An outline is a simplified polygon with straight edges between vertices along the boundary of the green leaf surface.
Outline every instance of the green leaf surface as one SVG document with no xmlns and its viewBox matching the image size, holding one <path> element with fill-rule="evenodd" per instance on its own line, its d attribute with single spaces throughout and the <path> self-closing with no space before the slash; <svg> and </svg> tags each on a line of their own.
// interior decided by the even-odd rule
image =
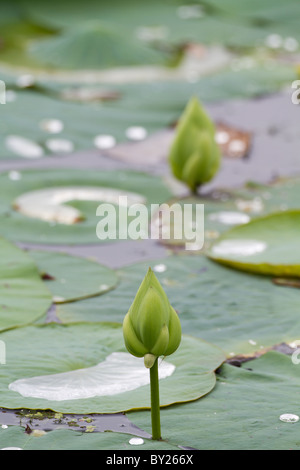
<svg viewBox="0 0 300 470">
<path fill-rule="evenodd" d="M 192 403 L 161 410 L 162 434 L 171 443 L 180 441 L 183 445 L 188 446 L 201 450 L 299 450 L 300 434 L 300 421 L 293 423 L 280 421 L 280 415 L 289 413 L 299 416 L 298 391 L 299 385 L 299 365 L 293 364 L 290 357 L 276 352 L 270 352 L 258 359 L 245 363 L 240 369 L 225 363 L 219 371 L 217 385 L 211 393 L 202 399 Z M 128 416 L 137 425 L 149 430 L 149 413 L 144 413 L 132 413 Z"/>
<path fill-rule="evenodd" d="M 11 330 L 1 335 L 1 340 L 5 342 L 9 359 L 9 366 L 0 369 L 1 383 L 1 406 L 8 408 L 51 409 L 58 412 L 79 413 L 114 413 L 127 410 L 150 407 L 149 385 L 134 386 L 130 392 L 115 388 L 121 379 L 126 379 L 127 359 L 121 368 L 112 364 L 109 373 L 105 372 L 102 378 L 98 375 L 99 387 L 104 380 L 108 387 L 102 396 L 91 396 L 87 398 L 73 398 L 73 393 L 88 392 L 93 383 L 91 376 L 84 375 L 79 384 L 77 369 L 84 369 L 89 373 L 88 369 L 104 361 L 109 355 L 126 351 L 123 340 L 122 325 L 115 323 L 97 323 L 91 324 L 79 323 L 66 326 L 53 323 L 42 326 L 33 326 Z M 212 390 L 215 384 L 214 370 L 225 360 L 221 350 L 213 345 L 189 336 L 183 336 L 180 348 L 167 360 L 176 368 L 172 374 L 161 380 L 160 390 L 162 407 L 199 398 Z M 56 399 L 48 399 L 22 395 L 18 391 L 10 390 L 9 385 L 20 379 L 27 379 L 31 382 L 35 376 L 34 394 L 41 388 L 46 376 L 48 387 L 56 389 L 59 384 L 65 383 Z M 77 383 L 73 373 L 72 379 L 63 382 L 67 372 L 77 373 Z M 125 356 L 142 363 L 143 370 L 147 371 L 143 364 L 143 358 L 135 358 L 126 352 Z M 68 392 L 72 398 L 60 400 L 59 395 Z M 128 382 L 132 384 L 132 378 L 128 374 Z M 73 383 L 74 391 L 69 385 Z"/>
<path fill-rule="evenodd" d="M 47 65 L 62 69 L 93 69 L 150 64 L 157 63 L 163 63 L 163 55 L 156 51 L 133 39 L 129 39 L 128 36 L 100 22 L 94 20 L 77 26 L 66 31 L 60 36 L 31 44 L 29 52 L 36 60 Z"/>
<path fill-rule="evenodd" d="M 250 182 L 240 189 L 220 189 L 206 195 L 190 196 L 183 198 L 173 198 L 168 202 L 169 212 L 175 216 L 168 217 L 165 208 L 166 216 L 160 220 L 160 242 L 170 248 L 183 247 L 190 241 L 186 235 L 190 235 L 190 231 L 186 234 L 179 215 L 185 211 L 185 205 L 192 207 L 191 221 L 195 240 L 197 232 L 204 231 L 204 245 L 199 247 L 203 253 L 223 234 L 233 227 L 244 224 L 266 215 L 289 210 L 295 210 L 300 208 L 299 199 L 300 182 L 299 178 L 282 178 L 271 184 L 261 184 Z M 204 205 L 204 221 L 198 216 L 196 210 L 198 205 Z M 153 213 L 153 224 L 155 224 L 159 213 Z M 163 237 L 163 229 L 166 235 Z"/>
<path fill-rule="evenodd" d="M 44 155 L 63 154 L 63 151 L 51 151 L 51 139 L 58 139 L 69 142 L 70 152 L 95 148 L 94 140 L 99 135 L 111 135 L 117 143 L 129 141 L 125 131 L 131 126 L 143 126 L 148 136 L 160 131 L 176 122 L 190 98 L 194 96 L 205 103 L 242 98 L 246 99 L 280 90 L 285 85 L 298 78 L 294 67 L 258 64 L 252 68 L 236 71 L 228 69 L 200 78 L 195 84 L 179 80 L 123 84 L 101 83 L 90 85 L 84 85 L 76 80 L 62 85 L 48 79 L 37 80 L 35 88 L 28 90 L 19 90 L 15 83 L 16 78 L 3 75 L 8 87 L 15 92 L 15 100 L 0 108 L 0 116 L 4 117 L 0 122 L 0 133 L 3 137 L 0 142 L 0 158 L 33 158 L 29 151 L 23 155 L 25 148 L 17 151 L 8 144 L 8 136 L 16 136 L 27 139 L 39 147 L 38 158 Z M 66 99 L 65 95 L 79 89 L 88 92 L 92 89 L 101 92 L 108 90 L 113 93 L 120 97 L 114 101 L 80 103 Z M 52 134 L 43 129 L 43 121 L 53 119 L 61 121 L 63 128 L 58 134 Z"/>
<path fill-rule="evenodd" d="M 33 322 L 45 314 L 52 304 L 52 296 L 40 277 L 34 262 L 29 255 L 9 242 L 0 237 L 0 257 L 1 261 L 0 268 L 0 295 L 1 299 L 0 304 L 0 330 L 21 326 Z"/>
<path fill-rule="evenodd" d="M 62 322 L 85 321 L 122 321 L 130 306 L 142 279 L 150 265 L 165 291 L 172 305 L 179 315 L 183 333 L 195 336 L 217 345 L 223 349 L 229 357 L 239 354 L 246 354 L 250 355 L 283 342 L 288 343 L 300 338 L 299 303 L 299 294 L 296 288 L 275 286 L 269 278 L 247 273 L 229 268 L 214 262 L 203 256 L 194 254 L 171 256 L 125 267 L 118 271 L 120 282 L 116 289 L 96 299 L 89 299 L 71 304 L 58 305 L 56 313 Z"/>
<path fill-rule="evenodd" d="M 91 259 L 87 259 L 73 256 L 63 253 L 30 250 L 29 253 L 37 265 L 40 274 L 45 281 L 47 287 L 53 295 L 53 302 L 58 303 L 73 302 L 81 299 L 99 295 L 115 288 L 118 282 L 118 278 L 115 272 L 111 269 Z"/>
<path fill-rule="evenodd" d="M 14 426 L 10 426 L 6 429 L 0 429 L 0 450 L 4 448 L 16 447 L 22 450 L 91 450 L 103 450 L 107 451 L 111 450 L 130 451 L 131 453 L 142 450 L 176 450 L 177 446 L 164 441 L 153 441 L 150 439 L 143 439 L 143 444 L 139 445 L 133 445 L 129 442 L 134 436 L 113 432 L 82 432 L 70 430 L 55 430 L 38 437 L 33 434 L 27 434 L 22 427 Z"/>
<path fill-rule="evenodd" d="M 169 450 L 175 451 L 178 450 L 178 446 L 169 443 L 165 441 L 155 441 L 143 438 L 143 443 L 139 445 L 131 444 L 130 441 L 136 437 L 126 434 L 111 432 L 85 432 L 65 430 L 60 429 L 48 432 L 40 437 L 33 434 L 26 434 L 23 428 L 16 426 L 10 426 L 6 429 L 0 429 L 0 450 L 7 447 L 17 447 L 23 450 L 103 450 L 108 451 L 112 450 L 127 451 L 133 454 L 137 451 L 144 450 L 158 450 L 162 451 Z M 107 456 L 107 464 L 114 458 L 113 454 Z M 132 463 L 133 456 L 124 462 Z M 115 454 L 115 459 L 119 456 Z M 123 457 L 124 460 L 129 457 Z"/>
<path fill-rule="evenodd" d="M 224 233 L 210 248 L 207 253 L 210 258 L 216 261 L 230 266 L 235 268 L 266 275 L 275 276 L 300 277 L 300 257 L 298 260 L 299 246 L 300 211 L 295 210 L 278 213 L 274 213 L 264 217 L 258 218 L 244 225 L 236 227 Z"/>
<path fill-rule="evenodd" d="M 159 204 L 170 197 L 170 191 L 161 178 L 143 173 L 128 171 L 110 171 L 76 170 L 58 169 L 56 170 L 29 170 L 20 172 L 20 177 L 17 181 L 10 179 L 10 172 L 0 174 L 0 183 L 3 194 L 0 204 L 0 233 L 10 239 L 29 243 L 64 244 L 78 244 L 101 243 L 102 241 L 97 237 L 96 230 L 101 217 L 96 215 L 96 211 L 101 201 L 73 201 L 71 206 L 78 209 L 83 215 L 84 220 L 68 225 L 50 220 L 46 221 L 24 215 L 12 207 L 15 200 L 24 193 L 50 188 L 90 187 L 101 189 L 110 193 L 110 189 L 125 191 L 129 198 L 131 192 L 143 197 L 147 207 L 152 204 Z M 104 242 L 115 241 L 118 234 L 114 235 L 113 224 L 108 223 L 108 238 Z M 127 231 L 127 225 L 120 223 L 119 230 Z M 118 206 L 116 205 L 116 219 L 118 225 Z"/>
<path fill-rule="evenodd" d="M 131 0 L 125 4 L 121 1 L 115 1 L 113 5 L 107 1 L 97 2 L 93 0 L 89 0 L 84 10 L 80 2 L 73 2 L 71 10 L 67 4 L 58 1 L 52 2 L 51 6 L 44 2 L 37 4 L 34 0 L 26 1 L 22 0 L 22 4 L 29 18 L 47 27 L 64 28 L 81 24 L 97 18 L 104 18 L 106 22 L 124 30 L 129 34 L 139 37 L 138 33 L 142 27 L 146 28 L 160 27 L 162 31 L 156 40 L 165 43 L 193 41 L 208 43 L 218 43 L 240 47 L 254 47 L 263 44 L 263 36 L 265 31 L 278 33 L 285 29 L 291 28 L 289 35 L 299 37 L 295 19 L 299 14 L 299 3 L 295 0 L 288 0 L 284 5 L 278 0 L 274 1 L 268 0 L 263 2 L 247 0 L 239 3 L 235 0 L 209 0 L 204 3 L 195 2 L 190 4 L 185 4 L 180 1 L 151 2 Z"/>
</svg>

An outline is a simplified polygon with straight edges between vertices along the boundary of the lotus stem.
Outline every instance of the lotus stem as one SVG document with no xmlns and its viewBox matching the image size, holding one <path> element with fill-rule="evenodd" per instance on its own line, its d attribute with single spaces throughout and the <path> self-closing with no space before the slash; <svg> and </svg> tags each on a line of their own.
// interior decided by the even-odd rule
<svg viewBox="0 0 300 470">
<path fill-rule="evenodd" d="M 158 359 L 157 357 L 153 365 L 150 369 L 150 379 L 151 401 L 151 409 L 152 431 L 152 440 L 160 440 L 161 438 L 160 410 L 159 388 L 158 367 Z"/>
</svg>

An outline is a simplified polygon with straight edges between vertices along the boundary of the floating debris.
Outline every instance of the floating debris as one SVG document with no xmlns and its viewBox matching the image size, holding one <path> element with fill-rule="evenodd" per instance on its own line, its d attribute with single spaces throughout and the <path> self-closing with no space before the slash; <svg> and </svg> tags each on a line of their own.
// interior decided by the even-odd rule
<svg viewBox="0 0 300 470">
<path fill-rule="evenodd" d="M 216 125 L 216 129 L 215 140 L 219 145 L 221 149 L 223 155 L 227 157 L 234 158 L 242 158 L 246 157 L 249 153 L 250 147 L 251 145 L 252 135 L 248 132 L 237 129 L 224 124 L 225 123 L 220 123 Z"/>
<path fill-rule="evenodd" d="M 113 101 L 118 99 L 122 96 L 118 91 L 106 89 L 90 88 L 85 87 L 83 88 L 67 89 L 62 92 L 62 98 L 67 100 L 83 102 L 104 101 Z"/>
<path fill-rule="evenodd" d="M 235 203 L 238 209 L 249 213 L 259 213 L 263 211 L 264 207 L 264 205 L 261 199 L 262 198 L 257 197 L 251 200 L 245 200 L 239 199 L 235 201 Z"/>
</svg>

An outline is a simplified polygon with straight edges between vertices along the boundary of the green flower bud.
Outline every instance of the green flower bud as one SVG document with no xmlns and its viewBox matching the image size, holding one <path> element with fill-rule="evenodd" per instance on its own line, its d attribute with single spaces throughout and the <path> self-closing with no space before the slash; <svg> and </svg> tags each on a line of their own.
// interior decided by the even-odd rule
<svg viewBox="0 0 300 470">
<path fill-rule="evenodd" d="M 200 104 L 197 98 L 192 98 L 188 104 L 178 123 L 175 137 L 170 150 L 169 159 L 170 165 L 174 175 L 178 179 L 186 183 L 191 190 L 195 192 L 199 186 L 210 181 L 214 176 L 220 167 L 221 157 L 219 147 L 215 140 L 215 126 L 206 113 Z"/>
<path fill-rule="evenodd" d="M 135 298 L 130 308 L 123 321 L 123 333 L 126 349 L 133 355 L 137 357 L 144 357 L 144 362 L 146 367 L 151 368 L 157 357 L 171 355 L 178 347 L 181 340 L 181 327 L 178 315 L 170 304 L 165 292 L 150 267 L 148 272 L 139 288 Z"/>
</svg>

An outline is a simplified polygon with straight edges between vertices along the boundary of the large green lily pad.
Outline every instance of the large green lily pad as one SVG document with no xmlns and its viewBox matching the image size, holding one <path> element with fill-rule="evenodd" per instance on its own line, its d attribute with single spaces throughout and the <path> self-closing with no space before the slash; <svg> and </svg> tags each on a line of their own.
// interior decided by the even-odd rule
<svg viewBox="0 0 300 470">
<path fill-rule="evenodd" d="M 208 255 L 211 259 L 238 269 L 269 275 L 289 277 L 293 276 L 300 277 L 300 258 L 298 258 L 299 246 L 300 211 L 294 210 L 271 214 L 267 216 L 254 220 L 245 225 L 236 227 L 225 233 L 212 245 L 208 251 Z"/>
<path fill-rule="evenodd" d="M 0 109 L 3 117 L 1 132 L 4 138 L 0 141 L 0 158 L 31 158 L 35 155 L 39 158 L 47 155 L 68 153 L 95 147 L 94 140 L 99 135 L 110 135 L 116 143 L 128 142 L 127 129 L 133 126 L 142 126 L 148 136 L 174 124 L 182 112 L 191 96 L 196 96 L 205 103 L 242 98 L 246 99 L 276 91 L 298 78 L 295 69 L 290 66 L 267 66 L 260 64 L 249 69 L 242 69 L 238 71 L 226 69 L 212 75 L 200 77 L 196 83 L 191 83 L 184 80 L 171 80 L 122 84 L 103 81 L 84 84 L 79 80 L 70 78 L 62 83 L 45 78 L 37 78 L 32 88 L 20 90 L 16 76 L 2 75 L 9 90 L 13 90 L 15 99 Z M 28 143 L 20 147 L 11 144 L 10 136 L 28 139 L 35 148 L 34 155 L 29 154 Z M 62 129 L 56 129 L 56 134 L 47 131 L 43 125 L 45 120 L 60 120 Z M 97 98 L 86 98 L 86 102 L 81 102 L 80 96 L 93 96 Z M 27 109 L 32 110 L 29 115 Z M 104 97 L 108 96 L 106 103 Z M 98 98 L 104 96 L 103 100 Z"/>
<path fill-rule="evenodd" d="M 152 204 L 159 204 L 170 196 L 170 191 L 161 178 L 143 173 L 126 171 L 89 171 L 57 169 L 58 170 L 30 170 L 19 172 L 17 180 L 11 178 L 11 172 L 0 174 L 0 184 L 3 196 L 0 205 L 0 234 L 12 240 L 31 243 L 62 244 L 85 244 L 101 242 L 96 233 L 97 226 L 101 219 L 96 213 L 98 206 L 103 202 L 111 201 L 115 204 L 117 231 L 115 235 L 109 231 L 112 225 L 108 224 L 108 232 L 106 242 L 117 239 L 121 231 L 127 233 L 127 225 L 121 224 L 118 229 L 118 194 L 128 196 L 128 204 L 131 195 L 140 200 L 148 207 Z M 103 201 L 100 193 L 99 200 L 82 200 L 72 201 L 65 206 L 76 208 L 79 212 L 78 220 L 72 221 L 78 223 L 56 223 L 55 218 L 47 220 L 40 220 L 41 217 L 48 217 L 49 211 L 40 207 L 41 197 L 47 202 L 47 195 L 44 190 L 49 189 L 49 198 L 53 196 L 53 188 L 58 188 L 58 194 L 60 189 L 73 191 L 74 186 L 76 195 L 79 189 L 83 187 L 84 193 L 95 190 L 103 193 Z M 30 217 L 13 208 L 14 203 L 25 213 L 27 206 L 29 192 L 30 209 L 38 209 L 38 217 Z M 25 194 L 26 198 L 20 197 Z"/>
<path fill-rule="evenodd" d="M 29 49 L 29 55 L 33 55 L 40 63 L 45 65 L 63 69 L 94 69 L 127 66 L 163 63 L 163 54 L 148 47 L 146 45 L 118 32 L 111 27 L 98 21 L 92 21 L 77 26 L 77 27 L 66 30 L 63 34 L 53 38 L 33 43 Z"/>
<path fill-rule="evenodd" d="M 33 433 L 29 434 L 25 432 L 24 428 L 17 426 L 10 426 L 6 429 L 0 429 L 0 450 L 7 448 L 11 450 L 77 450 L 94 450 L 115 451 L 115 450 L 136 452 L 142 450 L 161 450 L 159 451 L 169 450 L 178 451 L 178 446 L 169 443 L 165 441 L 154 441 L 151 439 L 142 439 L 142 444 L 134 444 L 136 438 L 132 435 L 114 432 L 93 432 L 93 428 L 91 425 L 91 431 L 85 432 L 61 429 L 48 432 L 38 437 Z M 107 458 L 113 458 L 113 453 L 111 456 L 103 453 L 103 464 L 107 463 Z"/>
<path fill-rule="evenodd" d="M 37 268 L 34 262 L 29 255 L 11 243 L 0 237 L 0 256 L 1 260 L 0 271 L 0 290 L 1 294 L 0 309 L 0 330 L 6 329 L 27 324 L 33 322 L 44 315 L 50 307 L 52 303 L 52 297 L 49 291 L 41 279 Z"/>
<path fill-rule="evenodd" d="M 69 255 L 65 253 L 50 252 L 34 250 L 30 250 L 29 254 L 35 262 L 42 278 L 53 295 L 53 301 L 57 303 L 72 302 L 84 298 L 100 295 L 114 288 L 118 282 L 118 278 L 115 271 L 93 260 Z"/>
<path fill-rule="evenodd" d="M 300 209 L 298 194 L 300 189 L 300 182 L 299 178 L 282 178 L 270 184 L 259 184 L 254 182 L 250 182 L 243 187 L 234 190 L 224 189 L 217 190 L 207 195 L 191 196 L 183 198 L 174 198 L 167 203 L 171 213 L 174 213 L 174 217 L 162 219 L 160 231 L 160 243 L 166 245 L 171 248 L 184 248 L 189 241 L 181 224 L 181 218 L 175 214 L 183 212 L 185 205 L 191 206 L 193 211 L 191 220 L 194 232 L 203 230 L 204 245 L 198 248 L 202 253 L 208 249 L 223 233 L 236 226 L 245 224 L 253 220 L 272 213 L 283 212 L 289 209 Z M 203 205 L 204 209 L 204 224 L 202 224 L 202 219 L 197 220 L 196 211 L 197 205 Z M 179 228 L 181 228 L 182 236 L 176 239 L 174 235 L 177 231 L 180 235 Z M 164 239 L 162 235 L 164 229 L 166 234 L 170 234 L 170 237 Z M 156 213 L 153 218 L 154 224 L 158 217 L 158 213 Z"/>
<path fill-rule="evenodd" d="M 161 414 L 162 430 L 163 437 L 168 439 L 171 444 L 179 441 L 185 446 L 189 446 L 201 450 L 299 450 L 300 432 L 300 422 L 287 422 L 281 421 L 280 416 L 287 414 L 294 414 L 299 417 L 299 403 L 298 399 L 299 379 L 299 366 L 293 364 L 290 357 L 277 352 L 270 352 L 257 359 L 246 363 L 240 368 L 225 364 L 219 371 L 217 384 L 212 392 L 201 400 L 162 410 Z M 130 413 L 130 419 L 139 426 L 149 430 L 149 414 L 145 413 Z"/>
<path fill-rule="evenodd" d="M 142 376 L 149 373 L 143 364 L 143 358 L 135 358 L 126 352 L 121 324 L 113 323 L 95 323 L 91 324 L 79 323 L 66 326 L 53 323 L 48 325 L 19 328 L 3 333 L 0 338 L 5 343 L 10 360 L 9 367 L 1 368 L 1 406 L 8 408 L 51 409 L 58 412 L 79 413 L 113 413 L 133 409 L 150 407 L 149 385 Z M 212 390 L 215 384 L 215 370 L 225 360 L 221 350 L 215 346 L 190 336 L 183 336 L 180 348 L 173 354 L 160 364 L 160 369 L 169 368 L 166 377 L 161 379 L 160 393 L 162 407 L 199 398 Z M 101 363 L 101 370 L 94 368 Z"/>
<path fill-rule="evenodd" d="M 269 278 L 232 269 L 214 262 L 202 255 L 176 255 L 127 266 L 118 271 L 120 282 L 115 290 L 97 298 L 57 306 L 56 312 L 59 319 L 65 323 L 77 321 L 122 321 L 131 304 L 142 279 L 150 266 L 154 271 L 166 292 L 171 304 L 179 313 L 183 332 L 205 340 L 221 347 L 229 357 L 239 354 L 250 355 L 283 342 L 288 343 L 300 338 L 299 303 L 299 291 L 291 287 L 282 288 L 273 284 Z"/>
</svg>

